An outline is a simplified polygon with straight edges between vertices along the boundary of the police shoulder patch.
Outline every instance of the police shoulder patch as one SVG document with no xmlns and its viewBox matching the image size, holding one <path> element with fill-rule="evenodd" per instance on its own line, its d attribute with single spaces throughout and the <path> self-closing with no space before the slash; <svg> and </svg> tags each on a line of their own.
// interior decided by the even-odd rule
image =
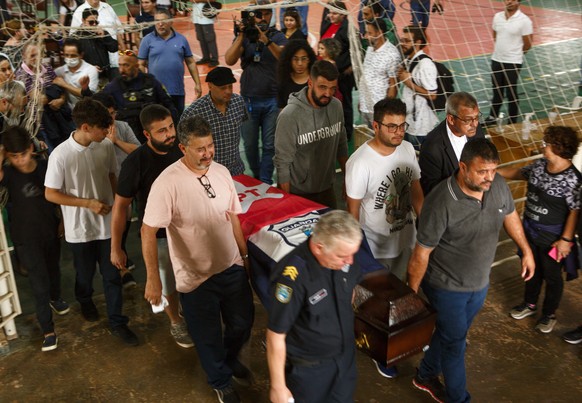
<svg viewBox="0 0 582 403">
<path fill-rule="evenodd" d="M 283 271 L 282 274 L 284 276 L 288 277 L 293 281 L 295 281 L 299 274 L 297 268 L 294 266 L 286 266 Z"/>
<path fill-rule="evenodd" d="M 278 301 L 284 304 L 288 303 L 291 299 L 292 293 L 293 293 L 293 289 L 292 288 L 278 282 L 275 291 L 275 296 Z"/>
</svg>

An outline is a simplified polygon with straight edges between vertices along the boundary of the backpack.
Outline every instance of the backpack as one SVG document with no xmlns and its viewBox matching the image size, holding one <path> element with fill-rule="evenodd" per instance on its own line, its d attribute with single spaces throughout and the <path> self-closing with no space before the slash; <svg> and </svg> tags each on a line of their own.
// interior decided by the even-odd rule
<svg viewBox="0 0 582 403">
<path fill-rule="evenodd" d="M 431 60 L 435 64 L 437 71 L 437 95 L 436 99 L 432 101 L 428 100 L 432 109 L 436 111 L 445 109 L 445 106 L 448 96 L 454 93 L 454 80 L 452 72 L 443 64 L 435 61 L 426 54 L 422 54 L 410 63 L 408 71 L 412 72 L 419 62 L 421 60 L 427 58 Z"/>
</svg>

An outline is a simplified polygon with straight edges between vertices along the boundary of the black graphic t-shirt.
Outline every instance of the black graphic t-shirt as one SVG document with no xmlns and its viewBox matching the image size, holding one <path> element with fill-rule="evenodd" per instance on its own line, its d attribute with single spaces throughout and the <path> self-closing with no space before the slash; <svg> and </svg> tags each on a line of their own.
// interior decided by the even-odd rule
<svg viewBox="0 0 582 403">
<path fill-rule="evenodd" d="M 553 225 L 564 224 L 570 211 L 580 209 L 580 187 L 582 183 L 582 175 L 573 165 L 561 172 L 557 173 L 550 173 L 547 169 L 547 160 L 543 158 L 523 168 L 521 172 L 528 181 L 526 208 L 524 214 L 525 217 L 537 223 L 545 225 Z M 552 239 L 546 240 L 550 243 L 555 241 L 556 236 L 551 236 Z"/>
<path fill-rule="evenodd" d="M 9 193 L 8 214 L 9 212 L 10 231 L 13 243 L 17 245 L 40 239 L 53 239 L 57 237 L 59 219 L 57 215 L 57 206 L 45 200 L 45 190 L 44 183 L 47 167 L 47 160 L 38 160 L 36 169 L 31 173 L 23 173 L 11 166 L 3 166 L 4 176 L 0 185 L 7 187 Z"/>
</svg>

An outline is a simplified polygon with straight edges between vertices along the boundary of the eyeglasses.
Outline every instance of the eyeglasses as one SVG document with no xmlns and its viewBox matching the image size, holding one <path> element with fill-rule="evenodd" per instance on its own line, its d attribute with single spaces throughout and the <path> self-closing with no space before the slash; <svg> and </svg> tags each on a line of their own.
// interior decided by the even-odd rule
<svg viewBox="0 0 582 403">
<path fill-rule="evenodd" d="M 452 116 L 462 122 L 467 125 L 470 125 L 474 123 L 479 123 L 479 121 L 482 117 L 483 116 L 482 113 L 480 113 L 474 118 L 460 118 L 459 116 L 453 115 Z"/>
<path fill-rule="evenodd" d="M 205 174 L 200 177 L 197 178 L 200 183 L 204 188 L 207 194 L 208 198 L 216 198 L 216 194 L 212 187 L 208 177 Z"/>
<path fill-rule="evenodd" d="M 390 133 L 394 133 L 400 130 L 404 132 L 408 131 L 409 125 L 406 121 L 400 125 L 392 124 L 385 124 L 379 121 L 375 121 L 380 125 L 386 127 L 387 131 Z"/>
<path fill-rule="evenodd" d="M 88 25 L 93 26 L 97 26 L 99 23 L 99 21 L 95 20 L 91 20 L 87 21 Z"/>
<path fill-rule="evenodd" d="M 307 57 L 292 57 L 292 62 L 296 62 L 297 63 L 301 62 L 304 63 L 309 61 L 309 58 Z"/>
<path fill-rule="evenodd" d="M 128 50 L 119 50 L 118 53 L 119 55 L 126 56 L 130 56 L 137 57 L 136 53 L 131 50 L 127 49 Z"/>
</svg>

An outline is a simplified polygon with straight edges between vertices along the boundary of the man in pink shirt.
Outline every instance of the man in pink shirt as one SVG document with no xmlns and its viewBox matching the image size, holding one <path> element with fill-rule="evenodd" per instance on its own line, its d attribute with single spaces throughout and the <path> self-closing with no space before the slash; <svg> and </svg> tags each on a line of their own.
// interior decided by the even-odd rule
<svg viewBox="0 0 582 403">
<path fill-rule="evenodd" d="M 178 127 L 179 146 L 184 156 L 162 172 L 153 184 L 148 198 L 141 231 L 142 239 L 142 249 L 147 271 L 145 298 L 153 305 L 161 304 L 162 290 L 158 267 L 156 233 L 159 228 L 166 228 L 171 259 L 184 316 L 209 383 L 216 392 L 220 402 L 240 401 L 230 382 L 233 378 L 241 384 L 251 384 L 252 374 L 238 359 L 239 352 L 249 338 L 254 317 L 254 307 L 246 270 L 248 266 L 248 252 L 238 216 L 242 211 L 233 181 L 227 168 L 213 161 L 214 143 L 209 124 L 200 116 L 194 116 L 181 121 Z"/>
</svg>

